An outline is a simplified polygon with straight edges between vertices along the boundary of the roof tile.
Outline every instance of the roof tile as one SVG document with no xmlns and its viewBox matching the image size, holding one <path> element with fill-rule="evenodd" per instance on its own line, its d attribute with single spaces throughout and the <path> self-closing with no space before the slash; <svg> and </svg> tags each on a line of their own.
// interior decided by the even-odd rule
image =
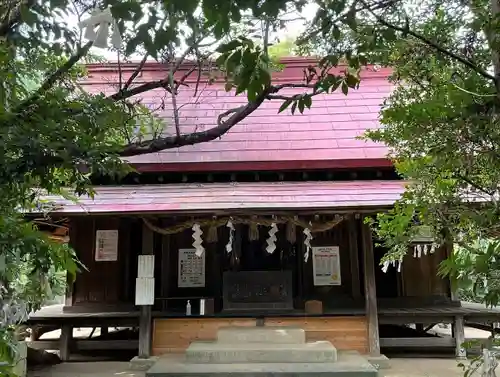
<svg viewBox="0 0 500 377">
<path fill-rule="evenodd" d="M 302 160 L 307 161 L 328 161 L 352 159 L 359 160 L 367 159 L 382 160 L 386 158 L 387 149 L 382 145 L 357 139 L 365 130 L 381 127 L 378 122 L 380 106 L 391 91 L 393 86 L 384 77 L 376 76 L 363 79 L 358 90 L 350 90 L 347 96 L 339 92 L 319 95 L 313 98 L 311 110 L 306 109 L 303 114 L 292 115 L 290 107 L 278 115 L 278 110 L 282 102 L 277 100 L 267 101 L 257 110 L 234 127 L 219 139 L 210 142 L 139 156 L 127 158 L 130 162 L 138 164 L 167 164 L 217 162 L 215 163 L 238 162 L 281 162 Z M 206 85 L 202 93 L 195 96 L 192 87 L 183 88 L 177 98 L 180 107 L 181 132 L 186 133 L 205 130 L 215 126 L 218 114 L 227 110 L 246 103 L 245 96 L 235 96 L 231 93 L 227 93 L 220 84 Z M 172 105 L 167 93 L 162 90 L 154 90 L 143 94 L 142 101 L 154 110 L 164 106 L 158 113 L 167 123 L 165 134 L 173 134 Z M 109 84 L 94 80 L 83 84 L 91 92 L 98 92 L 104 90 L 109 94 Z M 299 93 L 303 90 L 284 89 L 279 94 L 287 95 Z"/>
</svg>

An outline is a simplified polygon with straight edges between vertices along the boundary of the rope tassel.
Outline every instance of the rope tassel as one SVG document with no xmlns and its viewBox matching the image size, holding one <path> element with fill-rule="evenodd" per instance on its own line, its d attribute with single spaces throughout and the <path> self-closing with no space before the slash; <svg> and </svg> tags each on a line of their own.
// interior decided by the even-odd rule
<svg viewBox="0 0 500 377">
<path fill-rule="evenodd" d="M 253 222 L 249 224 L 249 234 L 248 236 L 250 241 L 255 241 L 259 240 L 259 233 L 258 224 L 254 222 Z"/>
<path fill-rule="evenodd" d="M 286 236 L 289 243 L 293 243 L 292 244 L 296 242 L 296 228 L 295 224 L 290 221 L 291 222 L 287 222 L 286 232 Z"/>
<path fill-rule="evenodd" d="M 206 239 L 208 243 L 214 243 L 218 241 L 218 233 L 217 228 L 215 225 L 211 225 L 208 230 Z"/>
</svg>

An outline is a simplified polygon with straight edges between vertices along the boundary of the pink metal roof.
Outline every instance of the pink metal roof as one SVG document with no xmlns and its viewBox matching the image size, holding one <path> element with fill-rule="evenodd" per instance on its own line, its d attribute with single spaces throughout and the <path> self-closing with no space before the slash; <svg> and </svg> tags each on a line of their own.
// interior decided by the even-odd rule
<svg viewBox="0 0 500 377">
<path fill-rule="evenodd" d="M 302 209 L 333 209 L 365 207 L 380 207 L 391 206 L 404 193 L 405 181 L 340 181 L 338 182 L 281 182 L 235 183 L 187 184 L 121 186 L 107 186 L 95 187 L 96 194 L 93 199 L 82 196 L 77 203 L 56 197 L 45 198 L 60 207 L 53 213 L 68 214 L 144 213 L 216 212 L 220 210 L 236 210 L 250 209 L 255 210 Z"/>
<path fill-rule="evenodd" d="M 370 161 L 384 161 L 382 165 L 390 165 L 386 158 L 387 150 L 385 146 L 356 139 L 367 130 L 379 127 L 378 116 L 381 104 L 393 88 L 387 80 L 390 71 L 385 69 L 379 70 L 365 69 L 359 90 L 351 90 L 347 96 L 339 92 L 315 96 L 310 110 L 292 115 L 289 108 L 279 115 L 280 100 L 267 101 L 261 107 L 219 139 L 215 141 L 129 158 L 130 162 L 154 171 L 154 165 L 173 166 L 188 165 L 197 167 L 239 163 L 242 171 L 241 163 L 261 163 L 287 163 L 288 168 L 300 168 L 306 162 L 318 162 L 327 167 L 343 166 L 347 162 L 358 161 L 356 166 L 374 166 Z M 211 85 L 202 84 L 199 94 L 194 97 L 194 83 L 188 81 L 188 87 L 182 87 L 177 99 L 180 109 L 181 132 L 186 133 L 205 130 L 214 126 L 218 114 L 246 103 L 246 98 L 225 92 L 222 82 Z M 169 126 L 165 134 L 174 134 L 170 97 L 162 90 L 153 90 L 142 95 L 142 102 L 153 109 L 161 108 L 158 113 Z M 111 83 L 116 81 L 116 71 L 97 66 L 90 68 L 91 75 L 84 86 L 91 92 L 103 91 L 107 94 L 114 93 Z M 302 70 L 311 60 L 292 59 L 285 70 L 276 76 L 276 82 L 301 82 Z M 152 66 L 138 82 L 163 78 L 166 72 Z M 301 93 L 300 89 L 280 90 L 280 94 L 287 95 Z"/>
</svg>

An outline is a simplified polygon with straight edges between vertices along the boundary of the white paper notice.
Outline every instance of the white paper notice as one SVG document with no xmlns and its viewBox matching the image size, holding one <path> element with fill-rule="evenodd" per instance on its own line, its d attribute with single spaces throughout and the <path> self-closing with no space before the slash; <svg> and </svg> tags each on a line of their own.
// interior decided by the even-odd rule
<svg viewBox="0 0 500 377">
<path fill-rule="evenodd" d="M 196 249 L 179 249 L 178 270 L 178 287 L 182 288 L 199 287 L 205 287 L 205 258 L 206 252 L 199 256 L 196 255 Z"/>
<path fill-rule="evenodd" d="M 141 278 L 142 277 L 147 278 L 145 277 L 152 278 L 154 277 L 154 266 L 155 260 L 154 255 L 139 255 L 138 258 L 138 270 L 137 277 Z"/>
<path fill-rule="evenodd" d="M 340 257 L 339 252 L 339 246 L 326 246 L 324 247 L 312 247 L 313 261 L 313 266 L 314 286 L 341 285 Z"/>
<path fill-rule="evenodd" d="M 118 230 L 96 230 L 96 240 L 95 261 L 118 261 Z"/>
<path fill-rule="evenodd" d="M 155 279 L 147 277 L 137 277 L 136 280 L 136 291 L 135 304 L 136 306 L 149 305 L 154 305 L 154 289 Z"/>
</svg>

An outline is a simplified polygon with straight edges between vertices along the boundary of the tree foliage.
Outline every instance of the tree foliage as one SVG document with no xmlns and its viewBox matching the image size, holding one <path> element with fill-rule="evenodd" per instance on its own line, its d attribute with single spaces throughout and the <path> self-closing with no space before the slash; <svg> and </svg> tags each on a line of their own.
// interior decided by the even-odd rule
<svg viewBox="0 0 500 377">
<path fill-rule="evenodd" d="M 286 25 L 290 13 L 299 12 L 312 0 L 173 0 L 153 1 L 131 0 L 9 0 L 0 5 L 0 209 L 0 274 L 4 307 L 25 306 L 28 311 L 40 304 L 45 284 L 32 284 L 31 289 L 20 288 L 15 281 L 19 261 L 32 267 L 30 282 L 42 281 L 53 267 L 76 273 L 79 265 L 70 249 L 50 242 L 21 213 L 45 205 L 38 200 L 41 192 L 62 193 L 62 187 L 74 187 L 77 193 L 91 192 L 89 175 L 97 173 L 121 174 L 128 170 L 120 158 L 214 140 L 222 136 L 267 101 L 281 101 L 280 111 L 304 112 L 314 104 L 314 95 L 340 90 L 345 94 L 359 85 L 359 69 L 369 62 L 393 67 L 395 89 L 381 114 L 385 129 L 369 132 L 368 137 L 388 144 L 400 174 L 410 182 L 406 193 L 392 211 L 378 216 L 376 232 L 391 252 L 385 257 L 398 259 L 406 252 L 416 225 L 431 225 L 437 240 L 457 243 L 465 247 L 476 237 L 488 235 L 498 227 L 499 208 L 498 105 L 500 93 L 498 23 L 498 0 L 426 1 L 417 7 L 404 0 L 316 0 L 317 14 L 298 41 L 299 52 L 319 55 L 319 65 L 305 70 L 303 83 L 271 83 L 271 73 L 277 67 L 270 54 L 273 33 Z M 110 7 L 124 41 L 123 48 L 115 52 L 120 64 L 140 55 L 142 59 L 130 76 L 120 74 L 116 92 L 109 94 L 90 94 L 83 91 L 77 81 L 86 74 L 82 64 L 94 58 L 88 54 L 93 43 L 85 41 L 80 30 L 64 22 L 70 14 L 82 21 L 92 9 Z M 185 133 L 179 120 L 176 96 L 187 86 L 185 79 L 191 74 L 205 80 L 215 71 L 224 77 L 226 89 L 247 96 L 247 104 L 220 114 L 213 125 L 205 130 Z M 164 124 L 137 100 L 137 96 L 156 88 L 172 97 L 173 124 Z M 165 65 L 165 77 L 157 81 L 138 82 L 141 71 L 150 58 Z M 11 340 L 17 322 L 4 313 L 1 339 L 8 339 L 0 348 L 0 357 L 12 356 Z M 179 67 L 188 60 L 193 63 L 188 75 L 178 76 Z M 282 96 L 280 90 L 298 87 L 298 95 Z M 342 71 L 331 71 L 342 62 Z"/>
</svg>

